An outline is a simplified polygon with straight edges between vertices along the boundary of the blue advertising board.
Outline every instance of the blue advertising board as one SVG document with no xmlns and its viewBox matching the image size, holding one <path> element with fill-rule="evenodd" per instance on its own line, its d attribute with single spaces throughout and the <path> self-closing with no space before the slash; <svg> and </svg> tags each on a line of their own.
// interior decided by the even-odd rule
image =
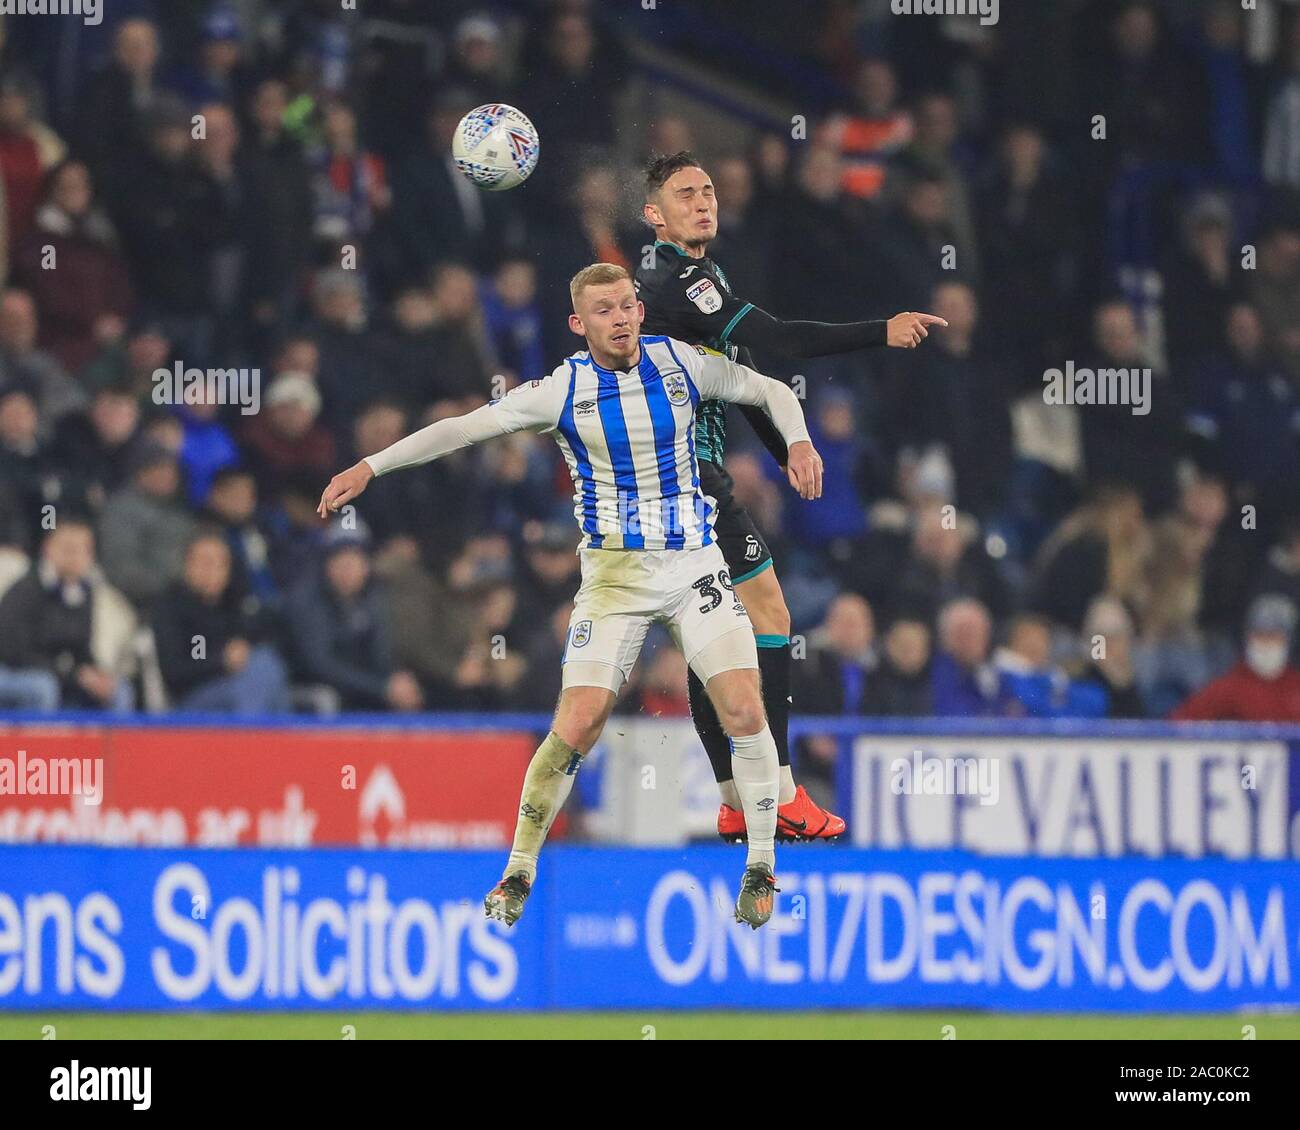
<svg viewBox="0 0 1300 1130">
<path fill-rule="evenodd" d="M 731 920 L 742 854 L 722 846 L 667 850 L 555 847 L 523 919 L 513 931 L 483 918 L 480 898 L 499 875 L 502 853 L 221 849 L 184 851 L 45 846 L 0 846 L 0 1009 L 462 1009 L 959 1007 L 1033 1011 L 1181 1011 L 1300 1006 L 1300 864 L 1289 861 L 992 858 L 970 854 L 796 847 L 780 852 L 778 915 L 757 933 Z"/>
</svg>

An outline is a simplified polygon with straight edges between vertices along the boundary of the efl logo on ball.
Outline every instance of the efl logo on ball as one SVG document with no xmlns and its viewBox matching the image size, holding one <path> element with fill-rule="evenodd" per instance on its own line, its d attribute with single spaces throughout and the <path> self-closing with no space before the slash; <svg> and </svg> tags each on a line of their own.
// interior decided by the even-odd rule
<svg viewBox="0 0 1300 1130">
<path fill-rule="evenodd" d="M 537 132 L 530 120 L 520 110 L 505 104 L 488 104 L 472 110 L 460 121 L 453 139 L 452 153 L 457 166 L 464 175 L 485 190 L 500 191 L 517 187 L 531 175 L 537 164 L 540 146 Z"/>
</svg>

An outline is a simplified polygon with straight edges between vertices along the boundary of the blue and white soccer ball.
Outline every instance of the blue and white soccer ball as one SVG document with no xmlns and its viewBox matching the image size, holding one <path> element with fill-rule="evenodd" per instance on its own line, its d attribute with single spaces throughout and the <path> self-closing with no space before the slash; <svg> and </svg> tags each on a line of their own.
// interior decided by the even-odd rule
<svg viewBox="0 0 1300 1130">
<path fill-rule="evenodd" d="M 481 188 L 492 192 L 516 188 L 531 175 L 537 164 L 540 146 L 537 131 L 527 116 L 512 106 L 497 103 L 480 106 L 466 114 L 459 123 L 452 144 L 453 157 L 460 171 Z"/>
</svg>

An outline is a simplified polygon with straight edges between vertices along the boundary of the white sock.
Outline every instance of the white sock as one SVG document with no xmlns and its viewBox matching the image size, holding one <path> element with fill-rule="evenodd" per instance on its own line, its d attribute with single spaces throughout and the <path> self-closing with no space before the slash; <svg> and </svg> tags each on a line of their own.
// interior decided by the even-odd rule
<svg viewBox="0 0 1300 1130">
<path fill-rule="evenodd" d="M 775 870 L 775 840 L 779 770 L 777 747 L 767 724 L 757 734 L 731 738 L 733 775 L 745 817 L 748 836 L 748 850 L 747 863 L 764 862 Z"/>
<path fill-rule="evenodd" d="M 796 787 L 791 767 L 786 765 L 780 767 L 779 804 L 783 806 L 793 801 L 796 795 Z"/>
<path fill-rule="evenodd" d="M 738 811 L 741 807 L 741 801 L 734 780 L 719 782 L 719 788 L 721 799 L 721 803 Z"/>
</svg>

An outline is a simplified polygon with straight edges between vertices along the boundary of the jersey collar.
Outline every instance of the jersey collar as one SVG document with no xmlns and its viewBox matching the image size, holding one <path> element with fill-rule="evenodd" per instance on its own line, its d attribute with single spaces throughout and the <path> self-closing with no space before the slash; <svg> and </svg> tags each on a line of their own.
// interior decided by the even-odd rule
<svg viewBox="0 0 1300 1130">
<path fill-rule="evenodd" d="M 695 260 L 683 249 L 677 245 L 671 242 L 657 239 L 654 245 L 655 249 L 663 248 L 675 253 L 682 258 L 692 262 L 708 261 L 708 254 L 701 257 L 700 260 Z"/>
<path fill-rule="evenodd" d="M 644 336 L 639 336 L 638 340 L 639 350 L 639 356 L 636 364 L 632 366 L 627 370 L 613 370 L 602 367 L 595 360 L 589 350 L 585 358 L 578 363 L 587 363 L 598 373 L 614 375 L 625 373 L 639 372 L 645 364 L 647 357 Z"/>
</svg>

